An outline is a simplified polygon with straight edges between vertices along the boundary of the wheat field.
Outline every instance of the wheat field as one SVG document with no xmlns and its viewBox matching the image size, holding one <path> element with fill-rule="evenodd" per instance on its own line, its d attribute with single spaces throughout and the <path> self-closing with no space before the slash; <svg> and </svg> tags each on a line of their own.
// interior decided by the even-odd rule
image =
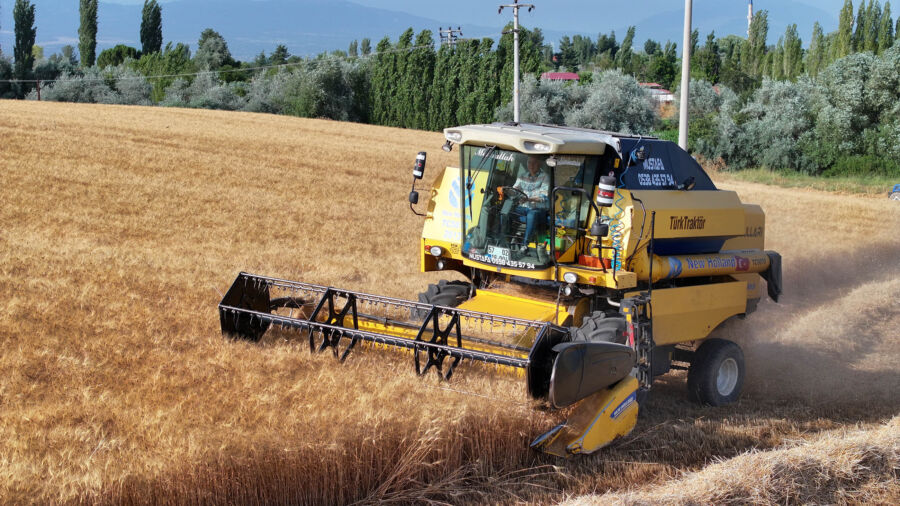
<svg viewBox="0 0 900 506">
<path fill-rule="evenodd" d="M 215 304 L 240 270 L 412 299 L 440 275 L 418 273 L 419 218 L 410 213 L 406 199 L 414 156 L 421 149 L 430 153 L 426 184 L 456 159 L 440 150 L 441 134 L 268 115 L 175 109 L 1 101 L 0 108 L 0 498 L 3 503 L 229 504 L 310 503 L 697 503 L 897 503 L 900 490 L 900 206 L 886 199 L 763 186 L 715 176 L 721 187 L 738 191 L 743 201 L 761 204 L 767 213 L 767 245 L 785 257 L 785 294 L 782 304 L 765 302 L 747 319 L 730 322 L 718 332 L 741 343 L 747 357 L 748 381 L 743 399 L 733 407 L 705 408 L 687 403 L 682 373 L 661 378 L 634 433 L 597 455 L 566 461 L 533 453 L 526 444 L 563 418 L 530 403 L 520 382 L 477 368 L 459 369 L 450 383 L 416 376 L 409 357 L 358 351 L 341 365 L 329 355 L 310 355 L 304 343 L 269 337 L 260 345 L 222 340 Z"/>
</svg>

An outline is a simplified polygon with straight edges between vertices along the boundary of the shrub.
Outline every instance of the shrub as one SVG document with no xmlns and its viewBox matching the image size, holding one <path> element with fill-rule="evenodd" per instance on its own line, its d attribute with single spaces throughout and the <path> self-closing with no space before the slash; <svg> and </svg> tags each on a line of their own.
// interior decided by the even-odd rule
<svg viewBox="0 0 900 506">
<path fill-rule="evenodd" d="M 583 90 L 585 97 L 584 102 L 568 112 L 565 117 L 566 123 L 572 126 L 601 129 L 636 134 L 644 134 L 649 133 L 657 120 L 657 114 L 648 92 L 638 84 L 637 80 L 616 70 L 609 70 L 595 76 L 595 82 L 584 87 L 571 87 L 575 90 Z"/>
</svg>

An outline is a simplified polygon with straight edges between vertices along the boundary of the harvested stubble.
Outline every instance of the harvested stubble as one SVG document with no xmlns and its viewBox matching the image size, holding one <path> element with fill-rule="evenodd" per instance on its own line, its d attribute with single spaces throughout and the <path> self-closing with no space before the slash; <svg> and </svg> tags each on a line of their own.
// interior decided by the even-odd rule
<svg viewBox="0 0 900 506">
<path fill-rule="evenodd" d="M 220 339 L 215 303 L 239 270 L 410 298 L 439 276 L 417 273 L 419 220 L 410 213 L 405 199 L 412 159 L 418 150 L 429 149 L 429 179 L 455 160 L 441 151 L 439 134 L 264 115 L 154 108 L 0 102 L 0 382 L 0 497 L 3 501 L 340 503 L 359 501 L 548 501 L 606 490 L 639 490 L 751 450 L 783 449 L 835 437 L 848 425 L 861 428 L 859 437 L 882 449 L 882 432 L 896 433 L 896 423 L 880 428 L 897 410 L 898 361 L 900 214 L 895 202 L 733 183 L 745 201 L 761 203 L 768 213 L 768 245 L 785 255 L 787 292 L 784 305 L 762 304 L 759 312 L 722 330 L 746 348 L 751 379 L 744 401 L 725 409 L 698 408 L 683 401 L 683 375 L 663 378 L 634 434 L 597 456 L 565 462 L 533 454 L 526 443 L 561 419 L 560 414 L 532 409 L 520 383 L 475 369 L 459 370 L 450 385 L 415 377 L 409 356 L 359 352 L 340 366 L 329 356 L 310 356 L 301 343 L 270 337 L 260 346 Z M 733 472 L 725 462 L 702 473 Z M 840 481 L 848 494 L 861 493 L 851 481 Z"/>
</svg>

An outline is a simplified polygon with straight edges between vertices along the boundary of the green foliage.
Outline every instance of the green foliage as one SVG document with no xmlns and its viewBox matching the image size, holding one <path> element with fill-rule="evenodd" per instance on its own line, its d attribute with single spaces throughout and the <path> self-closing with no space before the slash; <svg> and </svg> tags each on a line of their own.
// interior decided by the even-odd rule
<svg viewBox="0 0 900 506">
<path fill-rule="evenodd" d="M 79 7 L 80 12 L 79 39 L 79 50 L 81 63 L 82 67 L 91 67 L 95 64 L 96 52 L 97 16 L 98 0 L 80 0 Z"/>
<path fill-rule="evenodd" d="M 145 76 L 170 76 L 195 72 L 196 68 L 192 62 L 190 50 L 187 45 L 180 43 L 174 46 L 171 42 L 166 44 L 164 51 L 141 55 L 139 60 L 131 62 L 129 66 Z M 175 77 L 156 77 L 151 79 L 152 89 L 151 98 L 154 103 L 160 102 L 165 96 L 165 89 L 174 82 Z"/>
<path fill-rule="evenodd" d="M 140 27 L 140 37 L 142 46 L 141 53 L 148 54 L 159 52 L 162 47 L 163 38 L 162 33 L 161 8 L 156 0 L 145 0 L 142 10 L 142 19 Z"/>
<path fill-rule="evenodd" d="M 13 65 L 4 57 L 0 55 L 0 99 L 6 99 L 15 98 L 16 94 L 11 83 L 3 81 L 7 81 L 13 79 Z"/>
<path fill-rule="evenodd" d="M 35 12 L 35 6 L 28 0 L 16 0 L 13 11 L 15 36 L 14 57 L 15 64 L 14 69 L 14 75 L 16 79 L 22 80 L 30 77 L 33 67 L 34 62 L 33 47 L 35 42 L 36 30 L 34 26 Z"/>
<path fill-rule="evenodd" d="M 135 48 L 123 44 L 119 44 L 111 48 L 101 51 L 101 52 L 97 59 L 97 65 L 100 69 L 111 66 L 118 66 L 125 62 L 128 59 L 138 59 L 140 55 L 139 51 Z"/>
<path fill-rule="evenodd" d="M 638 84 L 637 80 L 618 71 L 605 71 L 595 78 L 594 82 L 586 86 L 573 86 L 568 88 L 574 93 L 584 93 L 583 103 L 576 102 L 576 106 L 565 114 L 565 123 L 572 126 L 600 129 L 635 134 L 648 134 L 657 121 L 656 109 L 650 98 L 649 92 Z"/>
<path fill-rule="evenodd" d="M 214 30 L 207 28 L 201 34 L 198 43 L 198 48 L 194 57 L 194 62 L 197 68 L 202 69 L 217 70 L 225 66 L 234 66 L 235 64 L 224 37 Z"/>
<path fill-rule="evenodd" d="M 806 60 L 806 64 L 807 72 L 811 77 L 815 78 L 823 67 L 828 50 L 826 46 L 826 42 L 823 31 L 820 24 L 816 22 L 813 28 L 813 32 Z"/>
</svg>

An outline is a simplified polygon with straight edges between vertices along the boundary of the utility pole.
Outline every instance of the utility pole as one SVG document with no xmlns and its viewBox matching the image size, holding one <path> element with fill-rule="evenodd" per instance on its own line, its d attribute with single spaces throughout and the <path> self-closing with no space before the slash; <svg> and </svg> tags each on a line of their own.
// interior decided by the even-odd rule
<svg viewBox="0 0 900 506">
<path fill-rule="evenodd" d="M 686 151 L 688 147 L 689 98 L 690 74 L 691 44 L 692 8 L 692 0 L 685 0 L 684 29 L 682 59 L 682 71 L 680 101 L 679 146 Z"/>
<path fill-rule="evenodd" d="M 514 19 L 514 27 L 513 31 L 514 37 L 514 87 L 513 92 L 514 114 L 514 123 L 518 124 L 520 120 L 519 82 L 519 8 L 527 7 L 529 13 L 536 7 L 532 4 L 520 4 L 518 0 L 514 0 L 513 4 L 500 5 L 498 13 L 502 14 L 503 8 L 509 8 L 513 9 Z"/>
<path fill-rule="evenodd" d="M 442 47 L 445 43 L 448 47 L 454 48 L 459 38 L 463 36 L 460 26 L 456 29 L 452 29 L 452 27 L 448 27 L 446 30 L 439 26 L 439 31 L 441 43 Z"/>
</svg>

